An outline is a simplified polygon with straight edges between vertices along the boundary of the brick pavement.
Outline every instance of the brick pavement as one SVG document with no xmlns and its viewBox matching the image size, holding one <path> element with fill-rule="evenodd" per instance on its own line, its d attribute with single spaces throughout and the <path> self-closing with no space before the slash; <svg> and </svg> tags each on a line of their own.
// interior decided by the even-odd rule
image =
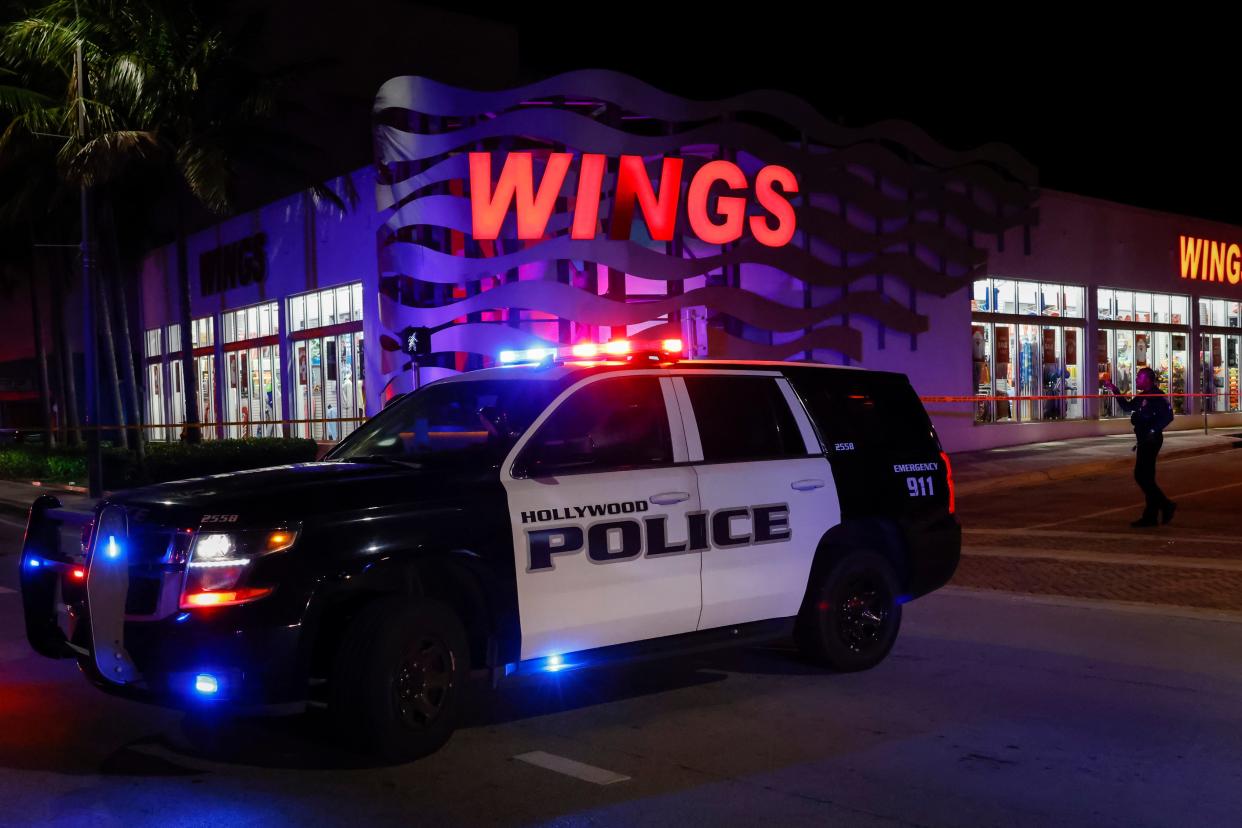
<svg viewBox="0 0 1242 828">
<path fill-rule="evenodd" d="M 952 582 L 954 586 L 1011 592 L 1194 607 L 1219 610 L 1242 611 L 1242 571 L 1157 565 L 1114 564 L 1095 561 L 1058 560 L 1035 557 L 1001 557 L 969 553 L 964 555 Z"/>
</svg>

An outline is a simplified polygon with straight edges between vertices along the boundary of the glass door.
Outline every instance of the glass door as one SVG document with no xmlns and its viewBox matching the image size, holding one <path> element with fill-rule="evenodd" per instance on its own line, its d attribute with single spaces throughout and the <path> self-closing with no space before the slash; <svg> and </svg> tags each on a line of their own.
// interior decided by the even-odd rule
<svg viewBox="0 0 1242 828">
<path fill-rule="evenodd" d="M 216 424 L 218 420 L 215 403 L 214 374 L 214 355 L 206 355 L 193 358 L 198 379 L 199 422 L 204 424 L 201 430 L 203 439 L 214 439 L 217 435 Z"/>
<path fill-rule="evenodd" d="M 165 425 L 164 395 L 164 377 L 163 364 L 159 362 L 149 363 L 147 369 L 147 385 L 148 389 L 147 400 L 147 425 L 154 427 L 148 430 L 148 439 L 159 440 L 172 439 L 165 430 L 157 427 Z"/>
</svg>

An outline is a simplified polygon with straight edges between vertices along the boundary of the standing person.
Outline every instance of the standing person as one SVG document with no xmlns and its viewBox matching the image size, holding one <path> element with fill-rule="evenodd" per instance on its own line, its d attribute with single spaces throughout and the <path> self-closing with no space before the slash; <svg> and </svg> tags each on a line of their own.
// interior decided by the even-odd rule
<svg viewBox="0 0 1242 828">
<path fill-rule="evenodd" d="M 1103 380 L 1101 385 L 1115 395 L 1122 409 L 1131 413 L 1131 421 L 1136 437 L 1136 460 L 1134 478 L 1146 497 L 1146 506 L 1141 518 L 1131 523 L 1132 527 L 1148 527 L 1157 525 L 1157 515 L 1165 525 L 1172 520 L 1177 505 L 1167 498 L 1156 483 L 1156 460 L 1163 443 L 1163 431 L 1174 419 L 1169 401 L 1158 385 L 1157 377 L 1153 369 L 1145 367 L 1138 371 L 1136 378 L 1137 395 L 1130 398 L 1124 397 L 1118 387 L 1109 380 Z"/>
</svg>

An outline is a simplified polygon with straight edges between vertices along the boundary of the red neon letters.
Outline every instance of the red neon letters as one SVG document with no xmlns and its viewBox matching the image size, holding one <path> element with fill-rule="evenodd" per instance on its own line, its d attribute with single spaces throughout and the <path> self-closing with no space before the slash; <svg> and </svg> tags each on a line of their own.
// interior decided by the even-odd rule
<svg viewBox="0 0 1242 828">
<path fill-rule="evenodd" d="M 740 239 L 747 225 L 757 242 L 773 248 L 790 243 L 796 228 L 796 213 L 787 196 L 798 193 L 798 181 L 789 169 L 775 165 L 764 166 L 755 176 L 754 197 L 766 214 L 746 216 L 748 180 L 743 170 L 732 161 L 716 160 L 703 165 L 690 181 L 686 198 L 686 212 L 691 231 L 704 242 L 718 246 Z M 496 240 L 512 204 L 516 214 L 518 239 L 529 240 L 543 239 L 557 199 L 560 195 L 573 157 L 571 153 L 550 153 L 542 178 L 535 187 L 532 152 L 515 152 L 509 153 L 493 189 L 491 153 L 469 153 L 469 163 L 473 234 L 477 240 Z M 636 205 L 654 241 L 671 241 L 675 232 L 684 163 L 682 158 L 663 158 L 657 194 L 640 156 L 624 155 L 619 158 L 616 188 L 608 224 L 608 238 L 616 240 L 629 239 Z M 593 239 L 598 234 L 601 193 L 608 160 L 603 154 L 582 154 L 570 234 L 573 239 Z M 712 191 L 718 182 L 727 193 L 718 195 L 709 207 Z"/>
</svg>

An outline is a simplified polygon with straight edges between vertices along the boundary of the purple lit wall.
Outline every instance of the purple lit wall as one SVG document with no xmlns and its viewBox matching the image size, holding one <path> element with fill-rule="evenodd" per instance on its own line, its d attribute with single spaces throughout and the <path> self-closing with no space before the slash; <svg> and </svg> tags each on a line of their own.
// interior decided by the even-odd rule
<svg viewBox="0 0 1242 828">
<path fill-rule="evenodd" d="M 1013 150 L 993 143 L 964 153 L 950 151 L 910 124 L 886 121 L 861 130 L 835 126 L 797 98 L 778 92 L 756 92 L 718 101 L 696 101 L 670 95 L 630 77 L 606 71 L 578 71 L 514 90 L 471 92 L 418 77 L 398 77 L 384 84 L 374 101 L 382 370 L 393 391 L 408 387 L 408 359 L 398 348 L 404 327 L 450 325 L 432 335 L 435 366 L 424 377 L 486 364 L 500 351 L 637 334 L 689 336 L 701 356 L 749 359 L 801 359 L 907 371 L 923 394 L 969 394 L 969 304 L 962 292 L 987 261 L 982 243 L 1023 248 L 1023 230 L 1037 224 L 1035 170 Z M 494 180 L 508 151 L 534 151 L 536 183 L 551 151 L 605 153 L 610 159 L 600 210 L 601 225 L 608 226 L 618 155 L 642 155 L 657 191 L 662 157 L 683 157 L 682 196 L 693 173 L 713 158 L 735 161 L 749 176 L 764 164 L 781 164 L 798 176 L 797 232 L 788 246 L 768 249 L 747 236 L 726 246 L 706 245 L 688 231 L 683 211 L 672 242 L 653 242 L 637 211 L 630 240 L 571 239 L 569 233 L 578 164 L 572 165 L 543 240 L 517 240 L 512 213 L 495 243 L 472 239 L 467 152 L 492 152 Z M 963 356 L 945 360 L 946 349 Z"/>
</svg>

